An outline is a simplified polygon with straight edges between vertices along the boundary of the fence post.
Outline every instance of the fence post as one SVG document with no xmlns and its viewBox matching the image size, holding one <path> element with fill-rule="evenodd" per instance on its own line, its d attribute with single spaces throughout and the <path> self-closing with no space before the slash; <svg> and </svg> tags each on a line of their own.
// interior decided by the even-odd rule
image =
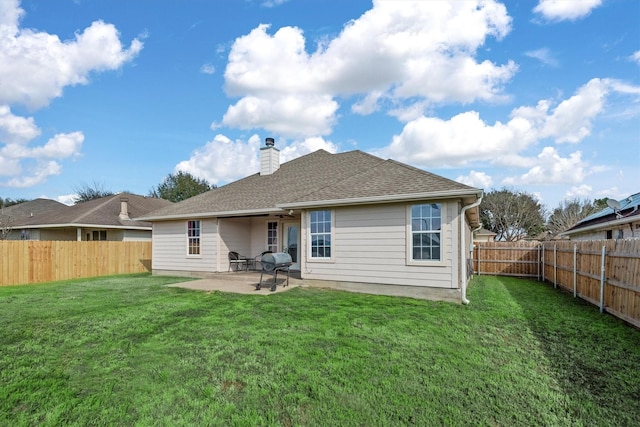
<svg viewBox="0 0 640 427">
<path fill-rule="evenodd" d="M 604 245 L 602 246 L 601 269 L 601 275 L 600 286 L 601 284 L 600 293 L 600 313 L 603 313 L 604 309 L 604 296 L 605 274 L 605 269 L 606 261 L 605 263 L 606 253 L 606 246 Z"/>
<path fill-rule="evenodd" d="M 480 260 L 481 256 L 481 249 L 483 245 L 482 245 L 479 243 L 476 248 L 477 248 L 476 254 L 477 254 L 476 258 L 477 266 L 477 275 L 481 275 L 481 264 Z"/>
<path fill-rule="evenodd" d="M 540 266 L 541 260 L 540 256 L 541 252 L 541 245 L 538 245 L 537 248 L 537 280 L 540 281 L 540 272 L 541 268 Z"/>
<path fill-rule="evenodd" d="M 575 299 L 577 295 L 577 244 L 574 243 L 573 260 L 573 295 Z"/>
<path fill-rule="evenodd" d="M 541 273 L 542 277 L 542 281 L 545 281 L 545 246 L 543 242 L 542 249 L 542 256 L 541 267 L 542 269 Z"/>
<path fill-rule="evenodd" d="M 553 274 L 554 280 L 554 288 L 557 288 L 557 246 L 558 245 L 554 244 L 554 276 Z"/>
</svg>

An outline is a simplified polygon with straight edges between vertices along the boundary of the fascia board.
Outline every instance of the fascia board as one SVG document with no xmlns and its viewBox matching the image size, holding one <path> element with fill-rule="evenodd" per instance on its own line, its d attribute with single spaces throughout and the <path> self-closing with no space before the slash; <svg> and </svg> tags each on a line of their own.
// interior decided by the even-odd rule
<svg viewBox="0 0 640 427">
<path fill-rule="evenodd" d="M 445 191 L 421 193 L 402 194 L 379 196 L 356 198 L 310 201 L 304 202 L 293 202 L 275 205 L 283 210 L 301 208 L 309 208 L 327 206 L 340 206 L 351 205 L 368 204 L 391 203 L 405 201 L 412 201 L 430 199 L 444 199 L 459 198 L 467 196 L 474 196 L 477 198 L 482 197 L 483 191 L 456 190 L 454 191 Z"/>
<path fill-rule="evenodd" d="M 283 209 L 255 209 L 253 210 L 220 211 L 214 212 L 209 212 L 186 214 L 179 214 L 159 216 L 148 216 L 135 218 L 135 220 L 154 222 L 155 221 L 165 221 L 187 219 L 194 219 L 211 218 L 222 217 L 245 216 L 268 214 L 281 214 Z"/>
<path fill-rule="evenodd" d="M 600 230 L 606 229 L 608 227 L 624 225 L 640 221 L 640 216 L 634 214 L 634 216 L 605 222 L 591 225 L 566 231 L 558 234 L 558 236 L 569 236 L 585 232 Z"/>
</svg>

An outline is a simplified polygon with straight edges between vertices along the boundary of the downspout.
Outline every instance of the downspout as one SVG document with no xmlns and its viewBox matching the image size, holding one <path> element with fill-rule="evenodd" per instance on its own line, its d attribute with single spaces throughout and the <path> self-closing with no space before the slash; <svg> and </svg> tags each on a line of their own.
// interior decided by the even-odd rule
<svg viewBox="0 0 640 427">
<path fill-rule="evenodd" d="M 467 280 L 466 273 L 467 268 L 466 261 L 466 255 L 468 248 L 466 248 L 465 230 L 466 228 L 465 217 L 466 211 L 472 208 L 479 206 L 483 198 L 482 193 L 477 201 L 469 205 L 463 206 L 461 212 L 461 228 L 460 237 L 461 235 L 460 245 L 462 252 L 464 263 L 461 269 L 461 277 L 462 281 L 461 286 L 461 300 L 462 304 L 469 304 L 470 302 L 466 297 Z"/>
</svg>

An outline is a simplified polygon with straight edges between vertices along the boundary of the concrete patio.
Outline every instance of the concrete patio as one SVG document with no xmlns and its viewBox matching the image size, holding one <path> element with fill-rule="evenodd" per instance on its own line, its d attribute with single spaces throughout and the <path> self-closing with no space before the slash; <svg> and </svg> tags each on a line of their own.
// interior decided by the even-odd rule
<svg viewBox="0 0 640 427">
<path fill-rule="evenodd" d="M 219 273 L 207 278 L 172 284 L 167 286 L 211 292 L 215 291 L 228 292 L 244 294 L 254 294 L 267 295 L 286 291 L 298 287 L 304 286 L 303 281 L 295 277 L 295 273 L 291 272 L 289 278 L 289 285 L 285 287 L 287 280 L 287 274 L 280 272 L 277 277 L 277 285 L 275 291 L 270 291 L 273 281 L 273 275 L 264 273 L 261 289 L 256 291 L 256 286 L 260 280 L 261 273 L 253 271 L 245 272 L 240 272 Z"/>
</svg>

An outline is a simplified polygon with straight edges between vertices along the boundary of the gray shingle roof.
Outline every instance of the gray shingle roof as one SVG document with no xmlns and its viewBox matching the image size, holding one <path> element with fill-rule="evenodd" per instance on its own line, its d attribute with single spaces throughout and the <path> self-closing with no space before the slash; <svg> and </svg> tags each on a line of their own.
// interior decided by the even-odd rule
<svg viewBox="0 0 640 427">
<path fill-rule="evenodd" d="M 473 193 L 479 190 L 422 170 L 391 160 L 385 160 L 358 150 L 335 154 L 331 154 L 323 150 L 319 150 L 283 164 L 277 171 L 270 175 L 253 175 L 153 212 L 142 218 L 156 220 L 201 216 L 223 216 L 244 213 L 277 212 L 282 205 L 289 207 L 310 202 L 316 202 L 368 198 L 415 194 L 434 193 L 452 191 Z"/>
<path fill-rule="evenodd" d="M 45 209 L 32 216 L 24 216 L 13 221 L 12 227 L 33 227 L 50 225 L 92 225 L 104 227 L 116 227 L 120 228 L 133 227 L 140 227 L 151 228 L 151 223 L 135 219 L 150 212 L 172 204 L 171 202 L 161 199 L 141 196 L 129 193 L 122 193 L 69 206 L 61 205 L 65 208 Z M 122 197 L 126 197 L 130 220 L 123 220 L 119 218 Z"/>
<path fill-rule="evenodd" d="M 4 208 L 2 212 L 2 215 L 9 220 L 12 225 L 17 224 L 24 225 L 38 220 L 44 216 L 49 215 L 55 212 L 63 211 L 70 208 L 69 206 L 50 199 L 39 198 L 33 200 L 21 203 Z"/>
</svg>

